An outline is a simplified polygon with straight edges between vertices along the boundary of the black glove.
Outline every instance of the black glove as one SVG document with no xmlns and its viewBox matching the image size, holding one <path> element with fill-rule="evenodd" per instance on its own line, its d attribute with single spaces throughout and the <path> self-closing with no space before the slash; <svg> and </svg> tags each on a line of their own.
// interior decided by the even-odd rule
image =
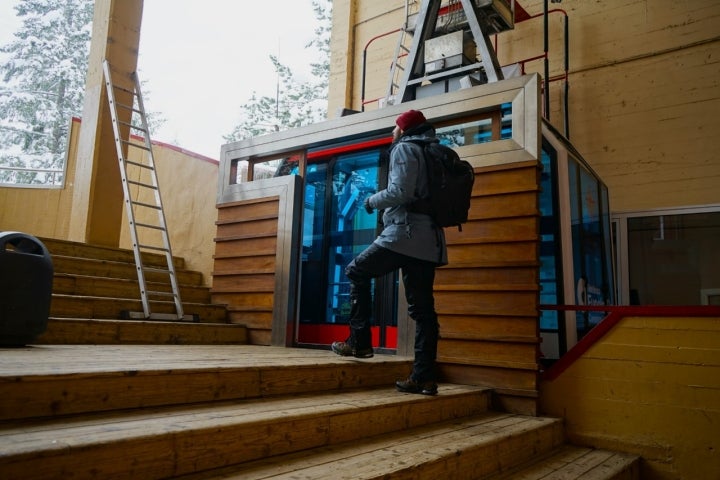
<svg viewBox="0 0 720 480">
<path fill-rule="evenodd" d="M 366 197 L 364 200 L 364 207 L 366 211 L 368 214 L 372 214 L 374 210 L 370 205 L 369 202 L 369 197 Z"/>
</svg>

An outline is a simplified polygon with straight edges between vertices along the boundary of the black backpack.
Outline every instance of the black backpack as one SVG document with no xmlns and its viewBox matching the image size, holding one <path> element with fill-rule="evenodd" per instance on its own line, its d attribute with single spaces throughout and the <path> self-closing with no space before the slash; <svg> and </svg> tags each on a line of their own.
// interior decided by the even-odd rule
<svg viewBox="0 0 720 480">
<path fill-rule="evenodd" d="M 431 216 L 436 224 L 441 227 L 457 226 L 458 230 L 462 231 L 461 225 L 467 221 L 475 175 L 473 168 L 469 162 L 460 159 L 457 153 L 451 148 L 436 142 L 410 141 L 423 147 L 430 192 L 429 198 L 418 199 L 408 207 L 409 211 L 427 214 Z"/>
</svg>

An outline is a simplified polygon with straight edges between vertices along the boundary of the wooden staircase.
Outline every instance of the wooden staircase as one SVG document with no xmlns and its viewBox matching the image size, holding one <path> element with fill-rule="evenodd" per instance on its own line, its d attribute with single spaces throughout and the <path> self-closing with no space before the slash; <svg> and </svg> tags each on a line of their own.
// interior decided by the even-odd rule
<svg viewBox="0 0 720 480">
<path fill-rule="evenodd" d="M 407 376 L 413 361 L 403 357 L 382 354 L 366 360 L 339 357 L 325 350 L 283 348 L 242 344 L 243 327 L 229 324 L 216 312 L 198 323 L 119 321 L 116 311 L 132 302 L 133 283 L 126 264 L 133 262 L 121 251 L 46 239 L 56 269 L 50 326 L 37 345 L 23 348 L 0 349 L 0 479 L 324 479 L 581 479 L 610 480 L 639 478 L 639 458 L 629 455 L 567 445 L 561 420 L 503 413 L 490 409 L 492 392 L 477 386 L 441 384 L 437 397 L 398 393 L 393 387 L 394 380 Z M 177 260 L 189 311 L 212 312 L 221 307 L 207 304 L 209 296 L 196 273 L 186 272 Z"/>
<path fill-rule="evenodd" d="M 133 253 L 131 250 L 95 246 L 60 240 L 42 238 L 51 255 L 54 269 L 53 291 L 48 329 L 37 342 L 45 344 L 134 344 L 138 343 L 157 344 L 180 344 L 247 343 L 247 329 L 243 326 L 228 323 L 226 305 L 211 304 L 209 287 L 203 286 L 203 275 L 199 272 L 186 270 L 184 259 L 176 257 L 175 262 L 185 312 L 193 316 L 197 322 L 132 321 L 123 319 L 125 312 L 142 311 Z M 171 287 L 166 275 L 147 274 L 148 286 L 153 290 L 170 292 Z M 153 311 L 159 313 L 174 313 L 174 302 L 164 299 L 151 301 Z M 165 265 L 165 256 L 157 254 L 143 254 L 146 265 Z"/>
<path fill-rule="evenodd" d="M 204 479 L 339 479 L 413 478 L 418 479 L 542 478 L 591 479 L 637 479 L 638 465 L 636 457 L 565 445 L 561 420 L 493 412 L 489 407 L 491 392 L 479 387 L 441 384 L 437 397 L 397 393 L 391 385 L 409 371 L 410 359 L 380 355 L 363 361 L 338 357 L 327 351 L 256 346 L 140 345 L 130 346 L 42 345 L 29 348 L 0 350 L 3 367 L 0 377 L 0 479 L 148 479 L 171 478 Z"/>
</svg>

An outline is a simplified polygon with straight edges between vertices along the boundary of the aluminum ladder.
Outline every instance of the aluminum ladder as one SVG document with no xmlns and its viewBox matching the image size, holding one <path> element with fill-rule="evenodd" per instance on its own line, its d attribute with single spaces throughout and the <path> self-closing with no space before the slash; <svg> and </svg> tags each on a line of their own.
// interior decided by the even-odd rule
<svg viewBox="0 0 720 480">
<path fill-rule="evenodd" d="M 102 64 L 124 196 L 125 206 L 133 248 L 143 312 L 123 312 L 123 316 L 135 319 L 176 320 L 189 320 L 193 318 L 184 315 L 180 292 L 172 254 L 155 165 L 146 114 L 140 88 L 140 82 L 136 72 L 131 75 L 131 88 L 113 83 L 110 65 L 106 58 Z M 147 286 L 147 273 L 163 274 L 169 277 L 172 292 L 162 291 L 148 291 Z M 175 314 L 165 313 L 152 313 L 151 308 L 151 298 L 155 300 L 172 298 L 175 306 Z M 166 260 L 166 268 L 144 265 L 142 252 L 162 252 Z M 130 149 L 141 149 L 140 159 L 128 160 Z M 135 132 L 144 139 L 142 144 L 130 141 L 130 135 Z M 130 121 L 126 122 L 119 119 L 118 111 L 123 111 Z M 135 114 L 140 118 L 140 125 L 133 124 L 132 119 Z M 136 220 L 137 213 L 144 213 L 141 223 Z M 156 221 L 148 220 L 153 218 L 152 211 L 156 211 Z"/>
<path fill-rule="evenodd" d="M 394 59 L 390 71 L 390 78 L 385 97 L 385 105 L 390 105 L 394 103 L 396 94 L 400 88 L 401 84 L 401 77 L 405 69 L 405 60 L 411 51 L 408 45 L 408 37 L 412 38 L 412 34 L 409 30 L 409 19 L 410 13 L 409 0 L 405 1 L 405 22 L 401 28 L 400 33 L 394 54 Z"/>
</svg>

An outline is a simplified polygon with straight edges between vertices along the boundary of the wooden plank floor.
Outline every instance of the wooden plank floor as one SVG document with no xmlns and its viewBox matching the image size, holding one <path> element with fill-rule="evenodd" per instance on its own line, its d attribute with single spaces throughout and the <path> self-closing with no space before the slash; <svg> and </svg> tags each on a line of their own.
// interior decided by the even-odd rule
<svg viewBox="0 0 720 480">
<path fill-rule="evenodd" d="M 18 349 L 0 349 L 0 421 L 154 406 L 173 405 L 325 391 L 344 388 L 391 387 L 396 379 L 405 377 L 411 369 L 411 359 L 387 355 L 377 355 L 373 358 L 360 360 L 350 357 L 340 357 L 327 350 L 297 349 L 247 345 L 37 345 Z"/>
<path fill-rule="evenodd" d="M 407 363 L 410 358 L 391 355 L 376 355 L 372 358 L 359 360 L 352 357 L 340 357 L 329 351 L 322 350 L 246 345 L 39 345 L 22 348 L 0 348 L 0 378 L 45 375 L 80 375 L 84 373 L 193 369 L 206 368 L 230 368 L 288 366 L 303 367 L 323 365 L 346 365 L 360 362 L 364 364 Z"/>
</svg>

